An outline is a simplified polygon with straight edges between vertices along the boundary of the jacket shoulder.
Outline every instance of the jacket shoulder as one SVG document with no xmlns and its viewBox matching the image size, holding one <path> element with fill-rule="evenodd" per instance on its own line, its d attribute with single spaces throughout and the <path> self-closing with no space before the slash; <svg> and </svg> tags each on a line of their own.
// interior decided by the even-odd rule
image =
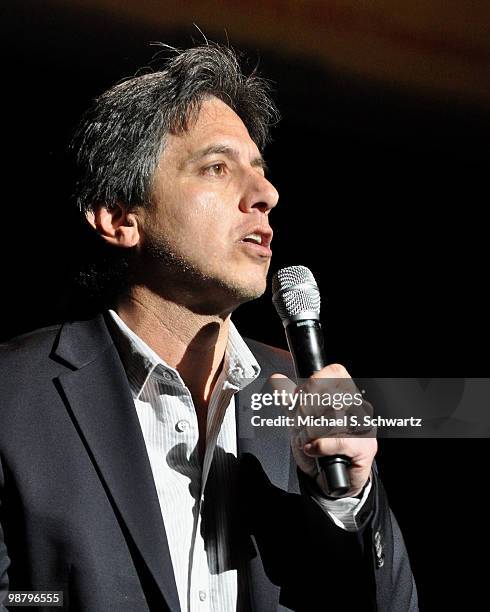
<svg viewBox="0 0 490 612">
<path fill-rule="evenodd" d="M 5 392 L 11 385 L 15 387 L 21 383 L 26 384 L 44 373 L 51 373 L 55 362 L 50 358 L 62 325 L 57 324 L 51 326 L 37 329 L 20 335 L 0 344 L 0 387 Z"/>
<path fill-rule="evenodd" d="M 63 324 L 59 323 L 54 325 L 33 330 L 17 336 L 4 342 L 0 343 L 0 361 L 17 356 L 24 357 L 28 355 L 33 355 L 37 353 L 46 354 L 46 350 L 49 353 Z"/>
<path fill-rule="evenodd" d="M 261 366 L 262 368 L 265 364 L 271 371 L 282 373 L 290 377 L 294 377 L 294 364 L 290 353 L 286 350 L 268 345 L 258 341 L 247 338 L 244 338 L 245 341 Z"/>
</svg>

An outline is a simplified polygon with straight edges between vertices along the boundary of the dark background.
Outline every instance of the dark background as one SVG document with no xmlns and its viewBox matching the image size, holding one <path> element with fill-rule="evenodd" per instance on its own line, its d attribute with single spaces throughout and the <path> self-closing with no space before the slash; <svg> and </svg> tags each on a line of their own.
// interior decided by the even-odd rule
<svg viewBox="0 0 490 612">
<path fill-rule="evenodd" d="M 331 71 L 321 63 L 240 44 L 254 62 L 260 57 L 261 73 L 276 82 L 276 99 L 284 117 L 265 156 L 282 200 L 270 219 L 275 230 L 273 271 L 285 265 L 302 264 L 311 268 L 322 290 L 322 311 L 330 360 L 343 363 L 354 376 L 488 376 L 488 310 L 486 256 L 489 241 L 486 217 L 488 174 L 487 142 L 490 130 L 482 107 L 410 92 Z M 148 64 L 156 51 L 148 42 L 158 40 L 185 47 L 200 37 L 192 27 L 181 30 L 142 26 L 116 17 L 110 21 L 96 13 L 43 7 L 42 3 L 20 2 L 2 7 L 3 207 L 1 251 L 3 266 L 2 314 L 0 336 L 3 340 L 70 315 L 71 281 L 84 248 L 85 232 L 70 200 L 71 176 L 66 151 L 72 129 L 92 98 L 119 79 Z M 419 590 L 421 610 L 443 610 L 479 596 L 478 557 L 487 554 L 485 506 L 488 440 L 381 440 L 378 462 L 391 502 L 404 533 Z M 285 346 L 282 328 L 267 295 L 237 311 L 235 320 L 244 334 L 278 346 Z M 221 32 L 206 32 L 214 40 L 226 39 Z"/>
</svg>

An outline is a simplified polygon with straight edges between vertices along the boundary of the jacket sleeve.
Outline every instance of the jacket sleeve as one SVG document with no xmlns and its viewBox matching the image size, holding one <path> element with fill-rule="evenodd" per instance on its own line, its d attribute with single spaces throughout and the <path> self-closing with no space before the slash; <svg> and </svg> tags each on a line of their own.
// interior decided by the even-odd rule
<svg viewBox="0 0 490 612">
<path fill-rule="evenodd" d="M 357 532 L 348 532 L 334 525 L 331 517 L 323 511 L 323 530 L 332 532 L 338 543 L 337 549 L 349 550 L 349 554 L 345 554 L 342 562 L 345 568 L 356 568 L 352 575 L 359 590 L 363 592 L 362 603 L 356 603 L 357 608 L 363 605 L 363 609 L 371 609 L 377 612 L 418 612 L 417 592 L 407 552 L 399 526 L 389 506 L 385 490 L 379 477 L 376 465 L 373 462 L 371 491 L 357 517 L 358 528 Z M 298 478 L 302 495 L 311 497 L 311 488 L 306 481 L 309 478 L 298 469 Z M 312 524 L 316 523 L 317 534 L 323 532 L 318 523 L 322 518 L 322 514 L 310 512 L 310 517 Z"/>
<path fill-rule="evenodd" d="M 365 549 L 367 554 L 371 550 L 372 569 L 374 573 L 376 588 L 376 599 L 378 612 L 389 612 L 393 610 L 412 612 L 418 612 L 418 604 L 417 591 L 406 548 L 398 523 L 389 506 L 387 496 L 377 471 L 377 466 L 373 464 L 374 485 L 373 490 L 373 514 L 368 520 L 364 533 Z"/>
</svg>

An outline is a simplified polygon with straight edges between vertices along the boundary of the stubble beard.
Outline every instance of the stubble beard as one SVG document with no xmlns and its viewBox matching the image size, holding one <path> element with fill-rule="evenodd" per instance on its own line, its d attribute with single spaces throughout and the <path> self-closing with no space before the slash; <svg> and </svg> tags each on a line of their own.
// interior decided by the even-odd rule
<svg viewBox="0 0 490 612">
<path fill-rule="evenodd" d="M 146 234 L 141 251 L 139 276 L 145 278 L 145 284 L 149 285 L 153 291 L 179 301 L 191 302 L 197 298 L 204 308 L 207 302 L 211 308 L 220 304 L 231 311 L 242 303 L 258 298 L 264 293 L 264 289 L 254 286 L 241 283 L 234 279 L 207 273 L 177 250 L 164 236 L 153 232 Z"/>
</svg>

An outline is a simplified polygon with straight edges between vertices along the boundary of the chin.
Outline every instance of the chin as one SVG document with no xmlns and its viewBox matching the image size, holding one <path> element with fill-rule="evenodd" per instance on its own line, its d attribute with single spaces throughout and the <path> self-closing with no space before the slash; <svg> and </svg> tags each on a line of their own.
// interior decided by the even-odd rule
<svg viewBox="0 0 490 612">
<path fill-rule="evenodd" d="M 266 288 L 265 280 L 261 283 L 256 282 L 248 284 L 244 284 L 239 287 L 236 287 L 236 293 L 243 299 L 240 301 L 248 301 L 259 298 L 265 292 Z"/>
<path fill-rule="evenodd" d="M 266 278 L 257 278 L 256 274 L 254 278 L 239 279 L 237 277 L 222 279 L 220 283 L 221 287 L 227 291 L 237 303 L 241 303 L 255 299 L 261 296 L 265 292 L 266 286 Z"/>
</svg>

